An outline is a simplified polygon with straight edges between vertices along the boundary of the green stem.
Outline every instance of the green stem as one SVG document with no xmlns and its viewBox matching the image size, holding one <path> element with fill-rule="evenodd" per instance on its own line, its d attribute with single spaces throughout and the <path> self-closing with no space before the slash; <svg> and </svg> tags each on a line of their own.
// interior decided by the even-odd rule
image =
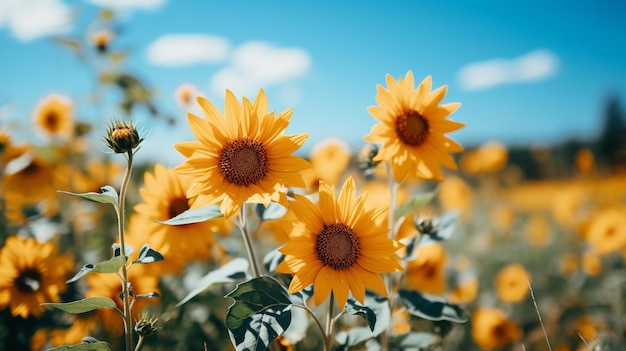
<svg viewBox="0 0 626 351">
<path fill-rule="evenodd" d="M 241 231 L 244 243 L 252 269 L 254 277 L 259 277 L 261 276 L 257 261 L 255 252 L 253 244 L 248 229 L 246 225 L 246 205 L 247 204 L 243 203 L 240 209 L 239 214 L 239 221 L 234 221 Z"/>
<path fill-rule="evenodd" d="M 324 351 L 330 351 L 331 349 L 332 338 L 333 320 L 334 299 L 334 294 L 332 291 L 328 302 L 328 310 L 327 314 L 324 341 Z"/>
<path fill-rule="evenodd" d="M 120 189 L 118 206 L 116 208 L 116 212 L 118 219 L 118 230 L 120 245 L 121 255 L 126 258 L 126 251 L 124 234 L 125 222 L 125 203 L 126 193 L 129 182 L 132 169 L 132 161 L 133 154 L 130 150 L 127 155 L 127 159 L 128 163 Z M 132 350 L 132 338 L 133 334 L 132 317 L 130 309 L 128 274 L 126 265 L 122 265 L 122 287 L 124 308 L 123 312 L 124 321 L 126 350 L 128 351 Z"/>
<path fill-rule="evenodd" d="M 138 342 L 135 348 L 135 351 L 139 351 L 142 345 L 144 338 L 144 336 L 140 335 L 139 336 Z"/>
<path fill-rule="evenodd" d="M 325 341 L 325 330 L 321 323 L 313 311 L 306 306 L 302 305 L 294 304 L 291 306 L 295 307 L 300 308 L 306 311 L 313 319 L 324 339 Z"/>
</svg>

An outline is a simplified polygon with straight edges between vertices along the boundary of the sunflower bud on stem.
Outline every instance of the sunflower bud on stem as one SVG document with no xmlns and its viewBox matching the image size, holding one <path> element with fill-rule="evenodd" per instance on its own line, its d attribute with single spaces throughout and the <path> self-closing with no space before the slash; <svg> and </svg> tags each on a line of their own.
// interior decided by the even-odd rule
<svg viewBox="0 0 626 351">
<path fill-rule="evenodd" d="M 124 154 L 131 152 L 139 147 L 144 140 L 133 124 L 132 125 L 132 119 L 127 123 L 124 121 L 115 120 L 107 127 L 107 135 L 103 138 L 109 148 L 115 153 Z"/>
</svg>

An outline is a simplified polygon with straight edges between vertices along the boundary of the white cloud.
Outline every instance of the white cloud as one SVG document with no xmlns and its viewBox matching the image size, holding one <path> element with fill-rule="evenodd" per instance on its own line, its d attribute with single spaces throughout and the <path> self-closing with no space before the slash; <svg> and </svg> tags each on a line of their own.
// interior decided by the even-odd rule
<svg viewBox="0 0 626 351">
<path fill-rule="evenodd" d="M 218 63 L 224 61 L 228 56 L 230 49 L 230 44 L 228 40 L 222 37 L 199 34 L 168 34 L 160 37 L 151 44 L 147 51 L 147 59 L 151 64 L 165 66 L 180 66 L 191 65 L 201 63 Z"/>
<path fill-rule="evenodd" d="M 65 32 L 70 29 L 72 22 L 72 13 L 70 7 L 66 4 L 59 0 L 2 0 L 0 3 L 0 28 L 5 27 L 9 29 L 14 37 L 21 41 L 30 41 L 42 37 Z"/>
<path fill-rule="evenodd" d="M 259 89 L 290 82 L 308 73 L 312 65 L 311 57 L 306 51 L 300 48 L 281 48 L 265 42 L 253 41 L 242 44 L 234 51 L 230 65 L 217 72 L 210 81 L 211 90 L 222 96 L 227 88 L 236 94 L 250 97 L 255 96 Z"/>
<path fill-rule="evenodd" d="M 100 7 L 109 8 L 122 11 L 139 10 L 154 10 L 160 8 L 164 3 L 165 5 L 166 0 L 87 0 L 91 3 Z"/>
<path fill-rule="evenodd" d="M 466 90 L 478 90 L 490 88 L 498 85 L 540 81 L 555 76 L 558 72 L 560 63 L 558 58 L 555 54 L 548 50 L 542 49 L 537 49 L 521 56 L 511 59 L 506 59 L 500 58 L 471 63 L 466 65 L 459 70 L 458 75 L 460 86 Z"/>
</svg>

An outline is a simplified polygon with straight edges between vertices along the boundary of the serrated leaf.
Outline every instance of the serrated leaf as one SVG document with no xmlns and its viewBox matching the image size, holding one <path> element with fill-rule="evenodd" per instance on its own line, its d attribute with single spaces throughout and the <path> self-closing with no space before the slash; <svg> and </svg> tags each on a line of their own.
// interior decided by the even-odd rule
<svg viewBox="0 0 626 351">
<path fill-rule="evenodd" d="M 354 315 L 360 316 L 366 320 L 371 331 L 373 332 L 376 324 L 376 315 L 374 311 L 370 308 L 365 306 L 359 305 L 361 304 L 352 297 L 347 300 L 347 303 L 344 309 L 345 312 Z"/>
<path fill-rule="evenodd" d="M 263 264 L 267 272 L 275 272 L 276 269 L 279 264 L 284 260 L 285 257 L 286 256 L 276 249 L 274 249 L 267 253 L 263 259 Z"/>
<path fill-rule="evenodd" d="M 232 342 L 238 351 L 261 350 L 266 350 L 276 338 L 284 333 L 291 323 L 291 302 L 286 288 L 273 278 L 264 276 L 238 284 L 236 288 L 226 296 L 235 299 L 234 303 L 229 307 L 226 318 L 226 322 Z"/>
<path fill-rule="evenodd" d="M 190 209 L 183 212 L 173 218 L 169 219 L 165 221 L 156 221 L 156 222 L 169 225 L 181 225 L 197 223 L 202 222 L 209 220 L 219 218 L 224 216 L 220 211 L 220 207 L 216 205 L 210 205 L 201 208 L 195 209 Z"/>
<path fill-rule="evenodd" d="M 255 207 L 255 211 L 258 217 L 263 221 L 274 220 L 282 217 L 287 211 L 285 207 L 277 203 L 272 202 L 266 207 L 262 204 L 257 204 Z"/>
<path fill-rule="evenodd" d="M 410 314 L 421 318 L 433 321 L 445 320 L 458 323 L 463 323 L 467 321 L 466 313 L 463 309 L 456 305 L 448 303 L 442 298 L 424 295 L 416 291 L 401 289 L 398 293 L 399 302 L 405 307 Z"/>
<path fill-rule="evenodd" d="M 78 197 L 92 201 L 101 203 L 105 203 L 117 205 L 118 203 L 118 195 L 116 191 L 113 187 L 107 185 L 100 188 L 101 193 L 90 192 L 81 194 L 64 191 L 57 191 L 61 193 Z"/>
<path fill-rule="evenodd" d="M 76 314 L 88 312 L 99 309 L 104 308 L 116 308 L 116 303 L 112 299 L 105 297 L 89 297 L 84 299 L 70 302 L 66 303 L 43 303 L 40 305 L 52 307 L 69 313 Z"/>
<path fill-rule="evenodd" d="M 226 284 L 233 283 L 245 278 L 248 270 L 249 264 L 248 260 L 241 258 L 236 258 L 234 259 L 218 269 L 210 272 L 201 278 L 195 288 L 184 297 L 176 306 L 178 307 L 189 301 L 194 297 L 212 288 Z"/>
<path fill-rule="evenodd" d="M 88 264 L 84 265 L 78 273 L 73 277 L 65 283 L 71 283 L 76 281 L 85 275 L 91 272 L 104 273 L 114 273 L 118 271 L 126 262 L 126 257 L 121 256 L 117 256 L 105 261 L 95 264 Z"/>
<path fill-rule="evenodd" d="M 137 263 L 146 264 L 151 263 L 157 261 L 164 260 L 164 256 L 160 253 L 150 248 L 149 244 L 145 243 L 141 248 L 139 252 L 138 258 L 134 261 L 132 262 Z"/>
<path fill-rule="evenodd" d="M 437 195 L 437 190 L 421 194 L 407 202 L 399 206 L 394 212 L 394 216 L 396 220 L 406 217 L 410 213 L 424 206 L 430 202 Z"/>
</svg>

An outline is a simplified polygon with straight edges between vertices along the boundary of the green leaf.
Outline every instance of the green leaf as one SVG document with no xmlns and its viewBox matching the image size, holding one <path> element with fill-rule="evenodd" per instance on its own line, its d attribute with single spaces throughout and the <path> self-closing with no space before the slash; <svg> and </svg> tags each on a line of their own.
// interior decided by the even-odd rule
<svg viewBox="0 0 626 351">
<path fill-rule="evenodd" d="M 137 263 L 146 264 L 151 263 L 157 261 L 164 260 L 164 256 L 160 253 L 150 248 L 149 244 L 145 243 L 141 248 L 139 252 L 138 259 L 137 259 L 132 263 Z"/>
<path fill-rule="evenodd" d="M 354 315 L 359 315 L 367 321 L 369 327 L 355 327 L 343 332 L 338 333 L 335 339 L 345 349 L 363 344 L 370 339 L 374 338 L 387 329 L 390 323 L 390 312 L 387 298 L 368 291 L 366 293 L 363 306 L 353 298 L 349 298 L 344 311 Z"/>
<path fill-rule="evenodd" d="M 286 288 L 273 278 L 264 276 L 238 284 L 236 288 L 226 296 L 235 299 L 234 304 L 229 307 L 226 318 L 226 325 L 230 331 L 231 340 L 238 351 L 251 351 L 266 350 L 276 338 L 284 333 L 291 323 L 291 302 Z"/>
<path fill-rule="evenodd" d="M 376 315 L 374 311 L 370 308 L 365 306 L 360 305 L 359 302 L 352 298 L 349 298 L 346 305 L 344 309 L 345 312 L 353 315 L 357 315 L 362 317 L 366 320 L 371 331 L 373 332 L 376 324 Z"/>
<path fill-rule="evenodd" d="M 91 272 L 104 273 L 114 273 L 118 271 L 126 262 L 127 258 L 122 256 L 117 256 L 105 261 L 95 264 L 88 264 L 84 265 L 78 273 L 73 277 L 65 283 L 71 283 L 76 281 L 85 275 Z"/>
<path fill-rule="evenodd" d="M 267 272 L 275 272 L 276 269 L 279 264 L 284 260 L 285 257 L 286 256 L 276 249 L 274 249 L 267 253 L 263 259 L 263 264 Z"/>
<path fill-rule="evenodd" d="M 437 190 L 421 194 L 409 201 L 401 205 L 395 210 L 394 215 L 394 219 L 398 220 L 405 217 L 410 213 L 424 206 L 430 202 L 437 195 Z"/>
<path fill-rule="evenodd" d="M 423 332 L 410 332 L 410 333 L 392 338 L 391 343 L 391 349 L 400 351 L 409 350 L 427 350 L 429 346 L 433 345 L 434 343 L 438 341 L 438 337 L 434 334 Z"/>
<path fill-rule="evenodd" d="M 50 351 L 69 351 L 67 350 L 76 351 L 110 351 L 112 350 L 111 346 L 107 343 L 103 341 L 99 341 L 96 339 L 90 336 L 83 338 L 81 344 L 69 345 L 63 345 L 47 350 Z"/>
<path fill-rule="evenodd" d="M 219 268 L 210 272 L 201 278 L 195 288 L 184 297 L 176 306 L 178 307 L 189 301 L 194 297 L 212 288 L 226 284 L 233 283 L 246 277 L 246 273 L 248 270 L 249 264 L 248 260 L 241 258 L 236 258 Z"/>
<path fill-rule="evenodd" d="M 105 297 L 89 297 L 84 299 L 70 302 L 66 303 L 43 303 L 40 305 L 49 306 L 69 313 L 76 314 L 88 312 L 102 308 L 116 308 L 116 303 L 112 299 Z"/>
<path fill-rule="evenodd" d="M 262 204 L 257 204 L 254 209 L 258 217 L 263 221 L 274 220 L 282 217 L 287 211 L 285 207 L 277 203 L 271 203 L 266 207 Z"/>
<path fill-rule="evenodd" d="M 156 221 L 156 222 L 169 225 L 181 225 L 197 223 L 202 222 L 213 219 L 223 217 L 223 215 L 220 211 L 220 207 L 216 205 L 211 205 L 196 209 L 190 209 L 183 212 L 171 219 L 164 221 Z"/>
<path fill-rule="evenodd" d="M 79 194 L 65 191 L 57 191 L 63 193 L 69 195 L 75 196 L 92 201 L 101 203 L 105 203 L 117 205 L 118 203 L 118 195 L 116 191 L 113 187 L 107 185 L 100 188 L 101 193 L 97 193 L 93 192 Z"/>
<path fill-rule="evenodd" d="M 466 313 L 463 309 L 456 305 L 448 303 L 443 299 L 436 297 L 424 295 L 416 291 L 401 289 L 398 293 L 399 301 L 408 311 L 412 315 L 432 321 L 436 321 L 445 320 L 458 323 L 463 323 L 467 321 Z"/>
</svg>

